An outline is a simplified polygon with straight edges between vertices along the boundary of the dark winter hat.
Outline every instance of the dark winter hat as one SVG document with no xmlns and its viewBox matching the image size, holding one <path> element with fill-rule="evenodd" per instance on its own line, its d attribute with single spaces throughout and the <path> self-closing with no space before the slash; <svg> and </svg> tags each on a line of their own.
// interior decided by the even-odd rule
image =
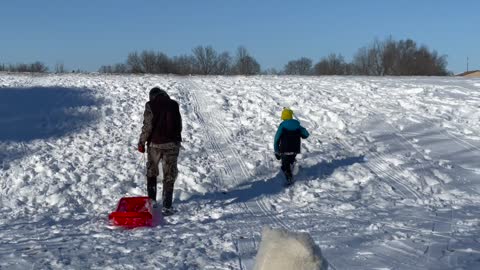
<svg viewBox="0 0 480 270">
<path fill-rule="evenodd" d="M 168 95 L 165 90 L 162 89 L 158 87 L 155 87 L 151 89 L 149 93 L 149 99 L 150 101 L 154 100 L 157 96 L 164 96 L 168 97 Z"/>
</svg>

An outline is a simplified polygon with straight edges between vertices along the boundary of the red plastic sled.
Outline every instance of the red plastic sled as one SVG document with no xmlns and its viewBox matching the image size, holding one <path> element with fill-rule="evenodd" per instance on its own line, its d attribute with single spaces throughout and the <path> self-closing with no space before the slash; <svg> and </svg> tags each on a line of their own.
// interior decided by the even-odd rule
<svg viewBox="0 0 480 270">
<path fill-rule="evenodd" d="M 109 219 L 112 224 L 118 226 L 122 226 L 130 228 L 146 226 L 153 226 L 153 216 L 152 203 L 149 197 L 125 197 L 120 199 L 117 209 L 109 215 Z"/>
</svg>

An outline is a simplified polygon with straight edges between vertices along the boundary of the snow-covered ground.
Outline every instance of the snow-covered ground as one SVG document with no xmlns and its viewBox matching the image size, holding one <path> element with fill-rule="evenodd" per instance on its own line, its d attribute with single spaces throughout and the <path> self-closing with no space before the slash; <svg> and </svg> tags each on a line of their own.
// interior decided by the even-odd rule
<svg viewBox="0 0 480 270">
<path fill-rule="evenodd" d="M 216 77 L 61 75 L 34 76 L 0 74 L 0 269 L 251 269 L 259 244 L 261 230 L 264 225 L 310 233 L 333 269 L 480 269 L 480 80 L 456 78 L 288 77 Z M 180 105 L 184 122 L 183 145 L 180 157 L 174 204 L 179 210 L 178 214 L 164 219 L 162 226 L 130 230 L 119 229 L 108 225 L 107 217 L 122 196 L 144 195 L 146 187 L 144 176 L 144 156 L 135 151 L 149 89 L 155 86 L 163 87 Z M 283 186 L 278 161 L 274 159 L 272 142 L 283 106 L 291 107 L 300 121 L 311 132 L 311 137 L 303 142 L 303 152 L 298 158 L 297 183 L 286 190 Z"/>
</svg>

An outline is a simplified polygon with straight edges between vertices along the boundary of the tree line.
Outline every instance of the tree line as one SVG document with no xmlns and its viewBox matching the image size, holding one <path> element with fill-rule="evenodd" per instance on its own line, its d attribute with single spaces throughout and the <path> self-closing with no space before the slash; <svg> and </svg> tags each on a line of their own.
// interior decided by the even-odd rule
<svg viewBox="0 0 480 270">
<path fill-rule="evenodd" d="M 250 54 L 245 47 L 241 46 L 237 49 L 236 55 L 233 58 L 230 53 L 226 51 L 219 53 L 211 46 L 198 46 L 193 49 L 191 55 L 186 55 L 176 56 L 171 58 L 162 52 L 146 51 L 129 53 L 126 62 L 113 65 L 102 66 L 98 71 L 102 73 L 123 73 L 146 74 L 175 74 L 186 75 L 190 74 L 209 75 L 253 75 L 260 74 L 261 70 L 260 64 Z"/>
<path fill-rule="evenodd" d="M 416 42 L 410 39 L 396 41 L 390 37 L 383 41 L 375 40 L 367 46 L 359 48 L 353 57 L 351 62 L 347 62 L 341 54 L 332 53 L 315 63 L 310 58 L 304 57 L 290 61 L 280 70 L 270 69 L 262 71 L 260 64 L 243 46 L 238 47 L 236 53 L 232 56 L 228 51 L 218 52 L 211 46 L 198 46 L 193 49 L 191 54 L 170 57 L 163 52 L 147 51 L 129 53 L 125 62 L 112 65 L 100 66 L 99 73 L 165 74 L 194 75 L 254 75 L 261 74 L 284 75 L 359 75 L 382 76 L 441 76 L 452 75 L 447 69 L 447 57 L 438 53 L 424 45 L 419 46 Z M 31 72 L 44 73 L 50 71 L 46 65 L 39 61 L 29 64 L 20 64 L 12 65 L 0 64 L 0 71 L 15 72 Z M 59 73 L 65 73 L 66 71 L 62 63 L 57 63 L 52 72 Z"/>
<path fill-rule="evenodd" d="M 423 75 L 430 76 L 444 76 L 452 74 L 447 70 L 447 61 L 445 55 L 440 56 L 435 50 L 431 50 L 424 45 L 418 46 L 416 42 L 410 39 L 396 41 L 392 37 L 383 41 L 375 40 L 370 45 L 359 48 L 350 62 L 346 62 L 342 55 L 333 53 L 320 59 L 316 64 L 312 59 L 305 57 L 290 61 L 279 71 L 272 69 L 261 71 L 260 65 L 253 56 L 249 54 L 246 48 L 242 46 L 238 48 L 235 57 L 231 57 L 229 52 L 218 53 L 210 46 L 199 46 L 193 49 L 191 55 L 176 56 L 171 58 L 162 52 L 146 51 L 129 53 L 126 62 L 114 65 L 102 66 L 98 72 L 105 73 L 176 74 L 185 75 L 191 74 L 208 75 L 249 75 L 264 74 L 287 75 L 354 75 L 387 76 L 419 76 Z"/>
<path fill-rule="evenodd" d="M 45 73 L 49 72 L 49 69 L 47 65 L 42 62 L 38 61 L 29 64 L 21 63 L 19 63 L 14 65 L 12 64 L 4 64 L 0 63 L 0 72 L 16 72 L 39 73 Z M 53 72 L 58 73 L 66 73 L 68 72 L 65 67 L 63 63 L 57 63 L 54 68 Z M 77 70 L 78 73 L 81 70 Z M 74 72 L 76 71 L 71 71 Z"/>
<path fill-rule="evenodd" d="M 439 56 L 435 50 L 431 51 L 425 45 L 419 46 L 411 39 L 397 41 L 389 38 L 384 41 L 375 40 L 372 44 L 358 49 L 351 62 L 347 63 L 342 55 L 334 53 L 322 58 L 319 62 L 314 65 L 311 59 L 305 57 L 295 60 L 289 61 L 285 66 L 283 73 L 290 75 L 359 75 L 382 76 L 441 76 L 452 75 L 447 69 L 447 61 L 445 55 Z"/>
<path fill-rule="evenodd" d="M 13 72 L 27 72 L 40 73 L 44 73 L 48 72 L 48 68 L 44 63 L 37 61 L 29 64 L 21 63 L 13 65 L 14 64 L 8 64 L 8 65 L 0 63 L 0 71 Z"/>
</svg>

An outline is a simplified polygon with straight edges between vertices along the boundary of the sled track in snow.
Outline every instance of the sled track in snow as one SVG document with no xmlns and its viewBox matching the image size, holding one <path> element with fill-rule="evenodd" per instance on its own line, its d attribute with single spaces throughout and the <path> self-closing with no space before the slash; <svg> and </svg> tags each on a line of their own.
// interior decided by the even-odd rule
<svg viewBox="0 0 480 270">
<path fill-rule="evenodd" d="M 219 141 L 225 144 L 228 152 L 231 153 L 232 158 L 229 158 L 224 152 L 218 144 L 213 135 L 210 135 L 210 140 L 213 145 L 215 145 L 215 149 L 222 157 L 226 166 L 225 175 L 232 178 L 237 186 L 243 183 L 236 175 L 234 168 L 239 168 L 239 171 L 244 179 L 248 180 L 253 177 L 239 153 L 231 146 L 234 142 L 232 136 L 230 136 L 228 131 L 219 120 L 218 117 L 213 116 L 210 112 L 199 109 L 209 106 L 204 99 L 200 98 L 194 92 L 202 88 L 194 79 L 190 82 L 193 90 L 191 94 L 193 103 L 196 104 L 197 111 L 201 116 L 204 126 L 209 126 L 220 133 Z M 252 216 L 256 216 L 253 209 L 258 208 L 262 214 L 264 216 L 272 220 L 272 223 L 286 229 L 290 228 L 279 218 L 275 214 L 268 210 L 263 198 L 256 200 L 255 199 L 256 207 L 248 202 L 244 202 L 241 204 L 244 209 L 249 212 Z M 208 118 L 208 122 L 204 120 Z M 219 184 L 223 187 L 222 183 Z"/>
<path fill-rule="evenodd" d="M 389 181 L 389 186 L 394 188 L 393 191 L 405 199 L 413 199 L 417 200 L 422 198 L 422 195 L 417 192 L 406 183 L 404 183 L 402 178 L 396 176 L 395 172 L 400 173 L 399 169 L 390 168 L 388 162 L 385 161 L 381 154 L 370 152 L 368 153 L 375 158 L 369 160 L 367 164 L 361 164 L 366 168 L 374 173 L 380 178 Z M 398 224 L 390 224 L 387 222 L 379 222 L 388 227 L 390 227 L 396 230 L 404 230 L 416 232 L 422 235 L 431 234 L 427 231 L 422 231 L 417 228 L 398 227 Z M 411 269 L 412 265 L 399 261 L 394 258 L 387 252 L 378 258 L 384 257 L 385 261 L 394 259 L 397 265 L 403 265 Z M 423 256 L 427 262 L 429 260 L 428 253 L 418 250 L 417 252 L 413 252 L 418 255 L 413 257 L 419 262 L 421 261 Z M 348 143 L 342 141 L 339 143 L 351 152 L 353 148 Z M 385 244 L 384 248 L 395 249 L 395 248 Z M 403 250 L 396 250 L 396 252 L 406 252 Z M 430 243 L 428 243 L 426 249 L 428 250 Z M 377 256 L 382 253 L 376 252 Z M 418 270 L 423 268 L 414 268 Z"/>
<path fill-rule="evenodd" d="M 235 142 L 224 125 L 220 122 L 219 118 L 214 116 L 209 112 L 201 111 L 200 114 L 209 119 L 209 122 L 205 124 L 214 128 L 219 132 L 221 141 L 224 142 L 229 152 L 233 154 L 233 159 L 224 158 L 225 162 L 229 168 L 226 173 L 233 177 L 237 184 L 242 184 L 242 181 L 236 177 L 235 172 L 232 168 L 237 164 L 245 180 L 251 179 L 255 176 L 249 170 L 241 156 L 234 147 L 231 147 Z M 275 213 L 270 210 L 266 202 L 266 198 L 261 197 L 249 202 L 242 202 L 241 204 L 244 209 L 254 217 L 259 217 L 253 210 L 257 209 L 261 212 L 260 217 L 264 217 L 270 219 L 272 223 L 271 225 L 282 227 L 283 229 L 290 230 L 296 229 L 287 224 Z M 256 243 L 255 238 L 252 234 L 251 240 L 245 239 L 237 239 L 235 246 L 239 255 L 245 252 L 246 249 L 256 248 Z M 199 99 L 196 94 L 192 91 L 193 100 L 201 107 L 207 106 L 205 100 L 201 98 Z M 240 269 L 247 269 L 247 266 L 243 262 L 241 257 L 239 256 Z M 196 82 L 192 82 L 193 89 L 203 89 Z M 336 270 L 335 266 L 330 262 L 328 262 L 331 269 Z M 216 142 L 213 143 L 217 145 L 217 149 L 220 148 Z M 315 125 L 318 126 L 316 122 L 312 120 Z"/>
<path fill-rule="evenodd" d="M 403 173 L 400 170 L 390 167 L 388 162 L 385 161 L 384 157 L 380 154 L 373 152 L 369 152 L 368 154 L 375 158 L 369 159 L 368 164 L 362 166 L 365 167 L 380 177 L 380 178 L 390 180 L 389 185 L 393 188 L 394 192 L 399 194 L 402 197 L 406 199 L 413 199 L 417 200 L 422 198 L 422 195 L 414 189 L 410 187 L 408 183 L 405 183 L 403 179 L 396 175 Z M 349 151 L 352 151 L 353 147 L 346 142 L 342 141 L 338 142 Z"/>
<path fill-rule="evenodd" d="M 236 178 L 234 173 L 233 166 L 230 161 L 225 152 L 220 146 L 217 139 L 212 133 L 209 128 L 219 129 L 211 122 L 205 119 L 212 119 L 211 114 L 201 109 L 202 107 L 206 106 L 205 102 L 201 99 L 198 98 L 194 91 L 197 91 L 198 87 L 197 85 L 191 82 L 192 86 L 188 96 L 195 113 L 203 128 L 203 131 L 207 138 L 208 142 L 216 154 L 218 154 L 224 162 L 225 166 L 221 173 L 227 177 L 231 177 L 237 185 L 241 182 Z M 218 187 L 224 187 L 223 182 L 218 178 Z"/>
<path fill-rule="evenodd" d="M 445 251 L 451 251 L 449 246 L 453 238 L 454 222 L 454 217 L 453 203 L 450 201 L 449 205 L 450 211 L 449 215 L 445 221 L 437 220 L 432 220 L 432 226 L 431 231 L 427 234 L 448 239 L 445 247 Z M 479 150 L 479 148 L 465 141 L 450 133 L 446 130 L 439 130 L 442 134 L 452 139 L 458 144 L 464 148 L 468 150 L 474 149 Z M 423 155 L 423 153 L 417 149 L 419 147 L 412 144 L 408 139 L 403 136 L 402 131 L 397 129 L 396 127 L 389 123 L 389 126 L 396 131 L 403 141 L 402 143 L 403 145 L 407 144 L 420 154 Z M 428 244 L 424 252 L 427 262 L 431 260 L 430 255 L 430 248 L 433 243 L 431 238 L 427 240 Z M 431 206 L 431 211 L 437 219 L 440 218 L 439 214 L 440 214 L 435 206 Z M 439 232 L 438 230 L 442 228 L 442 224 L 447 224 L 449 229 L 445 232 Z M 427 160 L 427 163 L 434 167 L 436 166 L 433 164 L 432 160 Z M 450 256 L 443 254 L 448 257 L 449 266 L 453 266 L 450 261 Z M 443 181 L 439 181 L 439 186 L 440 184 L 443 188 L 445 185 Z M 422 170 L 426 170 L 425 165 L 421 163 Z M 435 124 L 427 119 L 424 120 L 431 124 Z M 421 180 L 417 178 L 419 182 Z"/>
<path fill-rule="evenodd" d="M 467 150 L 470 150 L 475 149 L 475 150 L 480 152 L 480 147 L 473 144 L 467 141 L 452 133 L 445 129 L 442 129 L 441 132 L 446 136 L 450 138 L 456 142 L 461 146 Z M 425 121 L 435 126 L 435 122 L 431 119 L 425 118 Z"/>
<path fill-rule="evenodd" d="M 450 251 L 449 245 L 453 238 L 454 216 L 453 204 L 450 201 L 450 214 L 447 218 L 441 217 L 435 205 L 424 205 L 425 210 L 434 215 L 427 217 L 414 217 L 415 219 L 424 220 L 432 222 L 431 229 L 424 229 L 416 227 L 402 226 L 398 224 L 391 224 L 387 222 L 381 222 L 382 224 L 395 230 L 410 231 L 418 234 L 420 238 L 424 239 L 425 245 L 424 250 L 408 246 L 409 251 L 401 248 L 403 247 L 395 247 L 386 245 L 385 247 L 396 252 L 406 252 L 407 256 L 412 256 L 426 268 L 432 259 L 431 257 L 431 248 L 434 243 L 434 237 L 446 239 L 445 250 Z M 390 186 L 395 188 L 394 192 L 402 196 L 407 199 L 413 199 L 417 202 L 427 203 L 431 198 L 427 194 L 412 187 L 410 183 L 405 181 L 406 179 L 398 176 L 402 175 L 402 171 L 394 167 L 389 166 L 389 164 L 386 160 L 384 155 L 380 153 L 369 151 L 369 155 L 372 157 L 364 167 L 368 168 L 382 179 L 387 180 Z M 399 145 L 406 149 L 410 149 L 418 153 L 422 156 L 425 154 L 418 149 L 418 146 L 414 145 L 406 138 L 402 135 L 402 131 L 395 128 L 396 127 L 389 123 L 387 128 L 393 129 L 393 133 L 398 134 L 399 138 L 397 140 Z M 416 183 L 421 183 L 426 186 L 426 182 L 412 174 L 407 177 L 414 177 Z M 354 148 L 346 142 L 339 143 L 351 152 Z M 385 260 L 391 259 L 387 251 L 381 256 L 386 256 Z M 450 262 L 451 259 L 448 253 L 441 257 L 447 256 L 450 266 L 453 266 Z M 432 160 L 426 160 L 432 167 L 436 167 Z M 422 170 L 426 170 L 425 164 L 419 164 Z M 442 230 L 446 225 L 449 229 Z M 440 186 L 446 185 L 440 181 Z M 438 239 L 435 244 L 438 248 Z M 378 254 L 383 254 L 380 250 Z"/>
<path fill-rule="evenodd" d="M 236 175 L 240 173 L 242 178 L 249 181 L 254 175 L 250 173 L 248 168 L 238 152 L 234 148 L 229 146 L 235 142 L 232 137 L 224 126 L 217 117 L 213 115 L 209 112 L 201 109 L 208 106 L 204 98 L 199 98 L 195 92 L 203 88 L 193 79 L 187 82 L 191 86 L 189 92 L 185 94 L 191 103 L 195 114 L 203 127 L 203 130 L 211 147 L 222 159 L 225 169 L 221 172 L 225 177 L 233 180 L 235 185 L 239 185 L 245 182 Z M 259 217 L 256 209 L 260 212 L 260 216 L 270 219 L 273 224 L 286 229 L 292 229 L 288 225 L 283 222 L 280 218 L 269 210 L 263 198 L 253 200 L 255 202 L 241 202 L 240 205 L 244 211 L 254 217 Z M 246 239 L 242 240 L 238 239 L 235 244 L 238 255 L 245 251 L 241 249 L 251 246 L 251 244 L 243 243 Z M 220 135 L 217 139 L 208 128 L 218 131 Z M 239 266 L 241 270 L 246 268 L 239 255 Z M 216 181 L 219 187 L 224 187 L 222 180 L 217 177 Z M 226 150 L 222 149 L 218 142 L 225 144 Z M 253 235 L 250 242 L 255 243 Z"/>
<path fill-rule="evenodd" d="M 183 86 L 179 87 L 179 91 L 186 97 L 192 107 L 194 114 L 196 118 L 200 123 L 202 127 L 202 131 L 206 138 L 207 138 L 207 142 L 214 151 L 223 158 L 225 158 L 222 151 L 221 152 L 220 148 L 213 137 L 208 130 L 207 125 L 200 111 L 199 105 L 191 89 L 185 90 L 185 85 L 181 85 Z M 221 186 L 221 182 L 218 176 L 218 175 L 215 174 L 215 182 L 218 188 L 219 187 Z"/>
<path fill-rule="evenodd" d="M 250 172 L 242 158 L 235 148 L 228 146 L 234 143 L 232 136 L 229 136 L 228 132 L 224 126 L 220 122 L 217 117 L 212 117 L 210 113 L 207 113 L 208 118 L 212 120 L 212 124 L 220 133 L 222 138 L 226 143 L 229 150 L 234 156 L 234 162 L 238 163 L 240 169 L 245 179 L 250 179 L 255 176 Z M 264 198 L 260 198 L 255 200 L 255 202 L 264 215 L 270 218 L 274 224 L 278 225 L 286 229 L 290 229 L 290 227 L 286 224 L 279 218 L 269 210 Z M 235 178 L 237 184 L 242 184 L 235 175 L 234 171 L 231 169 L 233 165 L 229 165 L 230 170 L 229 171 L 231 175 Z M 249 207 L 247 202 L 246 206 L 252 214 L 251 207 Z"/>
</svg>

